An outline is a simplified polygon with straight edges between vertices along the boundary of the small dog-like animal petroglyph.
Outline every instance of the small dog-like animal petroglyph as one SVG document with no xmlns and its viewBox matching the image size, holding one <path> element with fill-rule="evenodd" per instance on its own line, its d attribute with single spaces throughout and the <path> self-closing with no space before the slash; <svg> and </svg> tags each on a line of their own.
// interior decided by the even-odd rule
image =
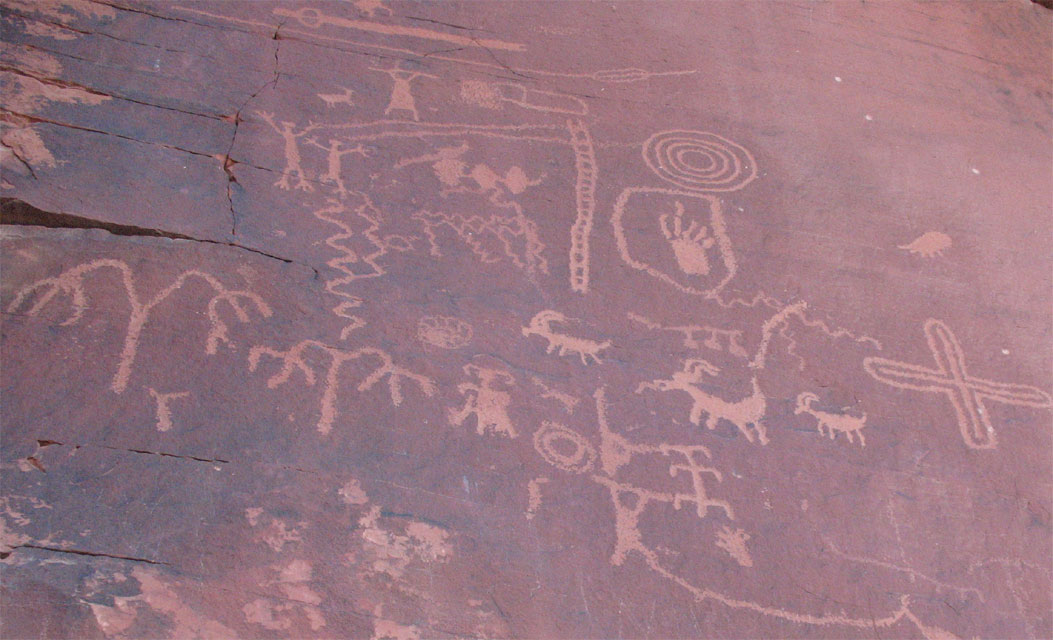
<svg viewBox="0 0 1053 640">
<path fill-rule="evenodd" d="M 850 442 L 853 442 L 853 433 L 858 435 L 861 446 L 865 447 L 865 438 L 863 432 L 867 417 L 865 413 L 858 417 L 846 414 L 835 414 L 813 408 L 812 403 L 820 400 L 816 394 L 808 392 L 804 392 L 798 395 L 795 414 L 807 413 L 816 418 L 818 432 L 822 435 L 829 435 L 830 439 L 835 439 L 836 433 L 844 433 Z"/>
<path fill-rule="evenodd" d="M 535 315 L 527 326 L 522 328 L 522 334 L 527 337 L 535 335 L 548 339 L 548 346 L 545 353 L 551 353 L 558 348 L 558 355 L 577 354 L 585 365 L 589 364 L 588 357 L 597 363 L 601 362 L 599 352 L 611 345 L 610 341 L 598 342 L 593 340 L 571 336 L 555 331 L 554 325 L 567 323 L 570 319 L 555 310 L 544 310 Z"/>
</svg>

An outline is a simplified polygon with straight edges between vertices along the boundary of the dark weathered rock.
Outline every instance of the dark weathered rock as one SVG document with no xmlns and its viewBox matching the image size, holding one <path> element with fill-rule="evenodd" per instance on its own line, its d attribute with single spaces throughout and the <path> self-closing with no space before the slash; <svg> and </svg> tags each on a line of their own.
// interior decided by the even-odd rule
<svg viewBox="0 0 1053 640">
<path fill-rule="evenodd" d="M 545 3 L 146 3 L 7 0 L 2 11 L 3 339 L 2 637 L 834 637 L 1050 637 L 1051 612 L 1050 276 L 1049 13 L 1035 4 Z"/>
</svg>

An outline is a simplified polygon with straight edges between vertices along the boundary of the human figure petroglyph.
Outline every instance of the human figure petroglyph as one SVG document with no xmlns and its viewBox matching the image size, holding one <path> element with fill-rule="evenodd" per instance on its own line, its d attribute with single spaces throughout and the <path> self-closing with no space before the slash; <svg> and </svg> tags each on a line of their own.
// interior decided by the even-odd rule
<svg viewBox="0 0 1053 640">
<path fill-rule="evenodd" d="M 902 389 L 944 393 L 950 401 L 955 413 L 961 435 L 966 445 L 973 449 L 992 449 L 997 447 L 997 437 L 984 401 L 990 400 L 1005 404 L 1038 408 L 1053 408 L 1053 398 L 1047 392 L 1031 386 L 1001 383 L 972 376 L 967 372 L 963 350 L 956 336 L 947 325 L 937 319 L 927 319 L 923 327 L 927 344 L 936 364 L 934 368 L 876 357 L 866 357 L 863 362 L 864 369 L 878 381 Z"/>
<path fill-rule="evenodd" d="M 672 247 L 678 265 L 683 272 L 693 275 L 709 275 L 710 265 L 706 252 L 716 244 L 716 239 L 709 235 L 709 228 L 705 225 L 692 220 L 685 228 L 683 221 L 684 207 L 678 200 L 675 204 L 675 213 L 671 229 L 669 223 L 669 214 L 664 214 L 659 217 L 659 224 L 665 237 Z"/>
<path fill-rule="evenodd" d="M 147 389 L 156 402 L 156 426 L 159 431 L 168 431 L 173 426 L 171 409 L 169 404 L 172 400 L 189 397 L 190 393 L 188 391 L 168 393 L 160 393 L 151 387 Z"/>
<path fill-rule="evenodd" d="M 718 538 L 716 542 L 716 546 L 724 550 L 743 567 L 753 567 L 753 561 L 746 546 L 746 542 L 752 537 L 742 529 L 733 529 L 725 525 L 718 533 Z"/>
<path fill-rule="evenodd" d="M 267 386 L 272 389 L 286 383 L 296 368 L 301 372 L 307 385 L 313 387 L 316 378 L 314 369 L 305 355 L 308 349 L 314 349 L 328 355 L 329 362 L 323 382 L 323 393 L 320 403 L 320 418 L 317 424 L 318 432 L 326 436 L 331 430 L 337 413 L 335 405 L 341 367 L 348 362 L 367 357 L 377 358 L 381 363 L 365 378 L 356 387 L 359 392 L 367 391 L 387 376 L 391 402 L 397 408 L 402 402 L 401 380 L 406 379 L 415 383 L 427 397 L 435 393 L 435 384 L 432 379 L 395 365 L 390 355 L 385 351 L 371 347 L 364 347 L 351 351 L 331 346 L 316 340 L 304 340 L 283 351 L 260 345 L 255 346 L 249 351 L 249 371 L 255 371 L 261 362 L 262 356 L 266 355 L 281 361 L 281 369 L 267 380 Z"/>
<path fill-rule="evenodd" d="M 459 410 L 451 410 L 448 417 L 452 425 L 461 426 L 473 414 L 476 418 L 476 432 L 480 435 L 492 433 L 513 438 L 517 437 L 517 433 L 508 414 L 508 409 L 511 403 L 511 396 L 507 391 L 497 388 L 498 383 L 513 387 L 517 380 L 507 371 L 470 364 L 463 367 L 463 371 L 478 381 L 474 383 L 463 383 L 458 386 L 458 391 L 465 397 L 465 405 Z"/>
<path fill-rule="evenodd" d="M 343 157 L 349 155 L 359 155 L 365 158 L 371 157 L 373 150 L 361 144 L 346 148 L 341 140 L 330 138 L 328 146 L 319 143 L 315 137 L 307 138 L 306 143 L 323 150 L 327 152 L 327 173 L 318 177 L 321 182 L 335 185 L 337 192 L 342 196 L 348 192 L 341 177 Z"/>
<path fill-rule="evenodd" d="M 276 131 L 282 138 L 284 142 L 284 153 L 286 160 L 286 166 L 280 179 L 274 185 L 284 190 L 299 189 L 310 193 L 314 188 L 301 164 L 302 160 L 298 142 L 299 138 L 319 127 L 311 122 L 297 134 L 295 122 L 285 121 L 277 124 L 274 113 L 258 111 L 256 113 Z M 291 181 L 293 177 L 296 181 L 294 185 Z"/>
<path fill-rule="evenodd" d="M 850 442 L 853 442 L 853 433 L 858 435 L 861 447 L 865 447 L 865 437 L 863 433 L 867 417 L 865 413 L 860 416 L 854 416 L 847 414 L 837 414 L 815 409 L 811 404 L 820 400 L 816 394 L 808 392 L 804 392 L 798 395 L 795 414 L 809 413 L 817 420 L 817 428 L 820 435 L 829 435 L 830 439 L 835 439 L 836 433 L 844 433 Z M 828 433 L 824 434 L 824 427 Z"/>
<path fill-rule="evenodd" d="M 749 355 L 742 343 L 743 332 L 739 330 L 730 330 L 704 325 L 694 325 L 664 326 L 644 316 L 629 311 L 627 317 L 632 321 L 641 324 L 652 330 L 660 330 L 678 332 L 683 334 L 683 346 L 690 349 L 700 350 L 704 347 L 716 351 L 725 351 L 735 356 L 748 359 Z M 697 336 L 699 333 L 704 337 L 701 342 Z"/>
<path fill-rule="evenodd" d="M 952 245 L 952 241 L 950 237 L 942 232 L 934 231 L 929 231 L 920 236 L 910 243 L 906 245 L 900 245 L 897 248 L 909 251 L 910 253 L 927 258 L 940 257 L 945 250 L 949 249 Z"/>
<path fill-rule="evenodd" d="M 111 259 L 99 259 L 70 269 L 57 276 L 43 279 L 25 287 L 17 294 L 8 307 L 9 312 L 16 311 L 39 291 L 43 292 L 26 313 L 31 316 L 36 315 L 59 293 L 69 296 L 72 304 L 72 314 L 60 324 L 67 326 L 77 324 L 89 306 L 89 298 L 85 289 L 85 280 L 88 274 L 109 268 L 118 270 L 131 309 L 117 371 L 110 387 L 116 393 L 122 393 L 127 387 L 138 351 L 141 335 L 150 319 L 153 309 L 192 279 L 200 280 L 212 289 L 213 295 L 207 305 L 207 314 L 210 325 L 205 348 L 206 355 L 215 355 L 220 344 L 231 345 L 227 325 L 219 314 L 220 303 L 227 303 L 240 323 L 251 321 L 244 303 L 250 303 L 262 317 L 271 317 L 271 309 L 257 294 L 248 291 L 230 290 L 211 274 L 195 270 L 185 271 L 178 275 L 174 282 L 146 301 L 142 300 L 135 284 L 132 269 L 122 261 Z"/>
<path fill-rule="evenodd" d="M 699 425 L 703 411 L 708 414 L 705 425 L 709 429 L 715 429 L 721 419 L 729 420 L 752 443 L 755 439 L 762 445 L 768 444 L 765 426 L 762 421 L 766 411 L 766 399 L 759 386 L 756 374 L 751 378 L 752 394 L 740 400 L 729 401 L 703 391 L 700 386 L 705 380 L 704 375 L 717 376 L 721 370 L 704 360 L 692 358 L 684 361 L 682 369 L 673 373 L 670 379 L 658 379 L 640 384 L 635 392 L 640 393 L 646 389 L 661 391 L 681 391 L 687 393 L 692 399 L 693 405 L 690 411 L 689 418 L 692 424 Z"/>
<path fill-rule="evenodd" d="M 339 104 L 345 104 L 349 106 L 354 106 L 352 99 L 355 92 L 348 88 L 342 86 L 343 92 L 338 94 L 322 94 L 324 93 L 315 94 L 326 103 L 327 108 L 332 108 Z"/>
<path fill-rule="evenodd" d="M 422 77 L 434 79 L 440 79 L 436 76 L 420 72 L 403 70 L 397 66 L 390 69 L 371 67 L 372 70 L 385 73 L 392 78 L 393 84 L 388 106 L 385 110 L 385 115 L 389 115 L 394 111 L 401 111 L 411 113 L 413 121 L 419 121 L 419 116 L 412 91 L 411 82 L 417 78 Z"/>
<path fill-rule="evenodd" d="M 533 335 L 539 336 L 548 340 L 547 354 L 557 350 L 559 355 L 577 354 L 584 365 L 589 365 L 589 357 L 597 364 L 601 363 L 599 352 L 609 347 L 610 341 L 598 342 L 593 340 L 567 335 L 556 331 L 553 325 L 569 323 L 571 320 L 556 310 L 545 310 L 538 313 L 533 317 L 528 325 L 522 328 L 522 334 L 526 337 Z"/>
</svg>

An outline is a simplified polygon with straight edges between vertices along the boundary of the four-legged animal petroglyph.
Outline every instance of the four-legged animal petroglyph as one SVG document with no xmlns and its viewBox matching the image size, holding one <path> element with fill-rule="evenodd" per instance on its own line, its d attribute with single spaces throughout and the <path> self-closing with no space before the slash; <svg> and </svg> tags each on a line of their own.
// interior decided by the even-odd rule
<svg viewBox="0 0 1053 640">
<path fill-rule="evenodd" d="M 861 446 L 865 447 L 865 438 L 862 430 L 866 425 L 866 414 L 857 417 L 847 414 L 835 414 L 813 408 L 812 403 L 820 400 L 816 394 L 808 392 L 804 392 L 798 395 L 795 414 L 808 413 L 817 419 L 817 428 L 820 435 L 824 435 L 824 428 L 831 439 L 835 439 L 836 433 L 844 433 L 850 442 L 853 442 L 853 432 L 859 436 Z"/>
<path fill-rule="evenodd" d="M 963 350 L 956 336 L 947 325 L 937 319 L 929 319 L 924 324 L 925 338 L 936 364 L 933 368 L 875 357 L 864 358 L 863 368 L 877 380 L 897 388 L 944 393 L 952 404 L 963 440 L 968 447 L 975 449 L 992 449 L 997 447 L 996 433 L 985 405 L 987 399 L 1006 404 L 1039 408 L 1053 408 L 1053 399 L 1047 392 L 1031 386 L 1001 383 L 972 376 L 967 372 Z"/>
<path fill-rule="evenodd" d="M 730 401 L 705 392 L 698 386 L 705 381 L 703 375 L 716 376 L 720 369 L 701 359 L 689 359 L 684 361 L 682 370 L 673 373 L 671 379 L 658 379 L 640 384 L 635 392 L 639 393 L 646 389 L 661 391 L 682 391 L 691 396 L 693 403 L 689 417 L 692 424 L 699 425 L 703 411 L 707 414 L 706 427 L 713 430 L 721 419 L 729 420 L 751 443 L 756 439 L 762 445 L 768 444 L 765 427 L 762 421 L 766 411 L 766 398 L 759 387 L 756 375 L 751 380 L 752 394 L 740 400 Z"/>
<path fill-rule="evenodd" d="M 564 324 L 570 321 L 565 315 L 553 310 L 545 310 L 536 314 L 531 320 L 528 326 L 522 328 L 523 336 L 537 335 L 548 340 L 548 346 L 545 353 L 551 353 L 558 348 L 558 355 L 577 354 L 584 365 L 589 365 L 588 358 L 592 358 L 593 362 L 600 363 L 599 352 L 611 345 L 610 341 L 598 342 L 593 340 L 571 336 L 557 332 L 552 325 L 559 324 Z"/>
<path fill-rule="evenodd" d="M 416 374 L 394 364 L 389 354 L 379 349 L 366 347 L 350 351 L 330 346 L 315 340 L 303 340 L 286 351 L 282 351 L 260 345 L 253 347 L 249 354 L 249 370 L 255 372 L 264 354 L 282 361 L 282 369 L 269 378 L 267 384 L 269 388 L 275 388 L 287 382 L 295 368 L 303 374 L 307 386 L 312 386 L 315 381 L 315 372 L 305 355 L 306 350 L 313 348 L 329 356 L 329 363 L 323 383 L 323 393 L 320 406 L 320 418 L 317 424 L 317 430 L 324 435 L 330 432 L 337 414 L 335 404 L 339 383 L 339 374 L 343 364 L 360 358 L 371 357 L 379 359 L 381 364 L 357 385 L 357 390 L 361 392 L 369 390 L 384 377 L 388 378 L 389 393 L 393 405 L 398 406 L 402 403 L 401 382 L 403 378 L 413 381 L 427 397 L 435 393 L 435 381 L 425 376 Z"/>
<path fill-rule="evenodd" d="M 172 284 L 158 292 L 153 298 L 143 301 L 136 287 L 131 268 L 121 260 L 99 259 L 70 269 L 57 276 L 43 279 L 20 290 L 8 308 L 9 313 L 16 311 L 38 291 L 44 292 L 26 313 L 34 316 L 59 293 L 70 296 L 73 313 L 61 324 L 65 326 L 76 324 L 88 308 L 89 299 L 84 286 L 86 277 L 93 272 L 106 268 L 117 269 L 131 309 L 117 371 L 110 386 L 115 393 L 122 393 L 127 387 L 138 351 L 141 334 L 148 323 L 153 309 L 192 279 L 200 280 L 212 289 L 213 295 L 206 305 L 210 328 L 206 340 L 206 353 L 213 356 L 221 343 L 229 345 L 228 328 L 219 313 L 220 303 L 226 302 L 234 312 L 239 322 L 247 323 L 250 319 L 243 302 L 251 303 L 263 317 L 269 317 L 272 312 L 268 305 L 254 292 L 227 289 L 215 276 L 196 270 L 182 272 Z"/>
<path fill-rule="evenodd" d="M 354 91 L 345 87 L 340 87 L 343 88 L 343 92 L 339 94 L 326 94 L 320 93 L 316 95 L 326 103 L 327 108 L 331 108 L 339 104 L 345 104 L 349 106 L 354 106 L 352 99 Z"/>
<path fill-rule="evenodd" d="M 952 241 L 950 237 L 942 232 L 934 231 L 929 231 L 920 236 L 910 243 L 906 245 L 901 245 L 896 248 L 906 250 L 913 254 L 928 258 L 942 256 L 942 252 L 952 246 Z"/>
<path fill-rule="evenodd" d="M 473 414 L 476 418 L 476 430 L 479 436 L 489 432 L 514 438 L 518 435 L 507 412 L 511 401 L 511 395 L 503 390 L 496 388 L 496 383 L 503 383 L 512 387 L 516 382 L 514 377 L 506 371 L 469 364 L 462 367 L 465 373 L 476 378 L 477 383 L 463 383 L 458 386 L 458 390 L 465 398 L 465 404 L 460 410 L 448 412 L 451 424 L 460 426 Z"/>
</svg>

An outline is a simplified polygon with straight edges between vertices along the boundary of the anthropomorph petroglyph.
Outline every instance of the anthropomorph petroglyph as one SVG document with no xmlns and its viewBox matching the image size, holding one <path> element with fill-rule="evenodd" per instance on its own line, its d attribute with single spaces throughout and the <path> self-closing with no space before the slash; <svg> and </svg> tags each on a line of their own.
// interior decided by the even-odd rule
<svg viewBox="0 0 1053 640">
<path fill-rule="evenodd" d="M 411 83 L 415 78 L 424 77 L 434 79 L 440 79 L 436 76 L 416 71 L 408 71 L 397 67 L 389 69 L 377 68 L 373 67 L 372 70 L 385 73 L 392 78 L 393 84 L 389 102 L 385 110 L 385 115 L 389 115 L 393 112 L 408 112 L 414 121 L 419 121 L 419 116 L 412 90 Z"/>
<path fill-rule="evenodd" d="M 906 245 L 897 246 L 898 248 L 906 250 L 913 254 L 928 258 L 942 256 L 943 251 L 947 250 L 953 245 L 950 237 L 942 232 L 934 231 L 929 231 L 920 236 L 913 241 Z"/>
<path fill-rule="evenodd" d="M 214 356 L 220 344 L 231 345 L 227 325 L 220 314 L 220 303 L 226 303 L 233 311 L 238 321 L 246 324 L 250 319 L 246 305 L 253 307 L 265 318 L 272 314 L 270 307 L 254 292 L 229 289 L 211 274 L 195 270 L 185 271 L 178 275 L 173 283 L 158 292 L 150 299 L 143 301 L 135 284 L 132 269 L 122 261 L 110 259 L 99 259 L 70 269 L 57 276 L 43 279 L 27 286 L 18 293 L 8 307 L 8 312 L 15 312 L 34 297 L 37 292 L 42 292 L 26 313 L 31 316 L 37 314 L 60 292 L 70 297 L 72 313 L 61 325 L 66 326 L 76 324 L 88 308 L 89 298 L 85 288 L 85 279 L 92 273 L 107 268 L 117 270 L 131 308 L 117 371 L 110 387 L 116 393 L 122 393 L 127 387 L 137 355 L 141 336 L 155 307 L 192 280 L 199 280 L 212 289 L 212 295 L 206 306 L 210 328 L 206 338 L 205 353 Z"/>
<path fill-rule="evenodd" d="M 515 378 L 507 371 L 469 364 L 462 367 L 465 373 L 475 378 L 476 382 L 458 384 L 458 391 L 465 397 L 465 405 L 459 410 L 450 410 L 449 417 L 451 424 L 460 426 L 473 414 L 476 418 L 476 430 L 479 435 L 490 433 L 515 438 L 517 434 L 507 410 L 511 402 L 511 396 L 507 391 L 497 388 L 498 383 L 511 387 L 516 383 Z"/>
<path fill-rule="evenodd" d="M 532 335 L 540 336 L 548 341 L 547 354 L 557 350 L 559 355 L 577 354 L 581 360 L 582 364 L 589 365 L 589 357 L 596 363 L 600 363 L 599 352 L 609 347 L 610 341 L 599 342 L 589 339 L 572 336 L 558 332 L 554 327 L 558 325 L 565 325 L 572 320 L 554 310 L 545 310 L 538 313 L 533 317 L 528 325 L 522 328 L 522 334 L 528 337 Z"/>
<path fill-rule="evenodd" d="M 1031 386 L 1002 383 L 972 376 L 967 372 L 963 350 L 956 336 L 947 325 L 937 319 L 929 319 L 923 324 L 926 342 L 936 364 L 934 368 L 876 357 L 866 357 L 863 362 L 864 369 L 877 380 L 897 388 L 946 394 L 953 407 L 961 435 L 966 445 L 973 449 L 992 449 L 997 447 L 997 437 L 985 403 L 989 400 L 1005 404 L 1038 408 L 1053 408 L 1053 399 L 1047 392 Z"/>
<path fill-rule="evenodd" d="M 724 550 L 737 562 L 742 566 L 749 567 L 753 567 L 753 561 L 746 545 L 751 536 L 742 529 L 733 529 L 725 525 L 718 533 L 718 538 L 715 545 Z"/>
<path fill-rule="evenodd" d="M 348 192 L 341 177 L 343 157 L 349 155 L 359 155 L 363 157 L 368 157 L 373 154 L 371 149 L 360 144 L 353 146 L 344 147 L 345 143 L 338 139 L 331 138 L 326 146 L 318 141 L 315 137 L 307 138 L 306 143 L 323 150 L 327 152 L 327 172 L 318 177 L 322 183 L 334 185 L 338 193 L 342 196 Z"/>
<path fill-rule="evenodd" d="M 689 417 L 692 424 L 700 425 L 703 412 L 707 414 L 706 425 L 707 429 L 715 429 L 720 420 L 728 420 L 752 443 L 755 439 L 762 445 L 768 444 L 769 440 L 766 434 L 766 429 L 762 421 L 766 411 L 766 399 L 759 386 L 756 375 L 751 379 L 752 393 L 740 400 L 730 401 L 704 391 L 701 387 L 705 380 L 704 375 L 717 376 L 721 370 L 704 360 L 692 358 L 685 360 L 681 370 L 673 373 L 670 379 L 658 379 L 640 384 L 635 392 L 640 393 L 646 389 L 661 391 L 681 391 L 688 394 L 693 402 Z"/>
<path fill-rule="evenodd" d="M 151 387 L 147 390 L 156 402 L 156 426 L 159 431 L 168 431 L 173 426 L 171 409 L 169 403 L 173 400 L 187 397 L 191 394 L 187 391 L 168 393 L 160 393 Z"/>
<path fill-rule="evenodd" d="M 312 387 L 316 378 L 314 368 L 305 354 L 308 349 L 314 349 L 328 356 L 329 362 L 323 382 L 323 392 L 320 404 L 320 417 L 316 427 L 320 434 L 326 435 L 330 432 L 337 416 L 336 399 L 339 386 L 339 375 L 344 364 L 361 358 L 370 358 L 379 360 L 377 367 L 355 387 L 360 392 L 366 391 L 387 376 L 390 398 L 394 406 L 399 406 L 403 400 L 401 385 L 403 379 L 413 381 L 427 397 L 435 393 L 434 380 L 395 365 L 390 355 L 384 351 L 369 346 L 351 351 L 331 346 L 315 340 L 304 340 L 285 351 L 259 345 L 252 348 L 249 354 L 249 370 L 255 372 L 265 354 L 282 362 L 282 368 L 267 380 L 268 388 L 275 388 L 287 382 L 295 368 L 301 372 L 307 385 Z"/>
<path fill-rule="evenodd" d="M 298 189 L 308 192 L 313 191 L 314 188 L 301 164 L 302 160 L 298 143 L 298 139 L 317 128 L 319 126 L 311 123 L 297 134 L 295 123 L 288 121 L 276 122 L 274 113 L 258 111 L 256 113 L 276 131 L 283 138 L 286 164 L 281 176 L 274 184 L 283 190 Z M 295 179 L 295 184 L 290 180 Z"/>
<path fill-rule="evenodd" d="M 345 104 L 349 106 L 354 106 L 352 99 L 355 91 L 342 86 L 343 92 L 338 94 L 328 94 L 320 93 L 316 95 L 326 104 L 327 108 L 331 108 L 339 104 Z"/>
<path fill-rule="evenodd" d="M 706 325 L 694 325 L 664 326 L 639 314 L 628 312 L 627 317 L 631 320 L 645 326 L 650 329 L 683 333 L 683 346 L 689 349 L 700 350 L 704 347 L 716 351 L 726 351 L 730 354 L 738 357 L 748 359 L 749 355 L 742 343 L 743 332 L 739 330 L 733 330 L 723 329 Z M 703 336 L 700 343 L 699 336 Z"/>
<path fill-rule="evenodd" d="M 418 321 L 417 332 L 418 339 L 428 344 L 445 349 L 458 349 L 464 347 L 471 341 L 473 334 L 473 329 L 470 324 L 458 318 L 446 316 L 425 316 Z"/>
<path fill-rule="evenodd" d="M 811 406 L 820 399 L 815 393 L 805 392 L 798 395 L 795 414 L 806 413 L 813 416 L 817 421 L 817 428 L 820 435 L 824 435 L 824 428 L 831 439 L 834 439 L 837 433 L 844 433 L 849 441 L 853 443 L 853 434 L 858 435 L 860 446 L 865 447 L 865 438 L 863 432 L 867 417 L 864 412 L 860 417 L 842 413 L 832 413 L 817 409 Z"/>
</svg>

